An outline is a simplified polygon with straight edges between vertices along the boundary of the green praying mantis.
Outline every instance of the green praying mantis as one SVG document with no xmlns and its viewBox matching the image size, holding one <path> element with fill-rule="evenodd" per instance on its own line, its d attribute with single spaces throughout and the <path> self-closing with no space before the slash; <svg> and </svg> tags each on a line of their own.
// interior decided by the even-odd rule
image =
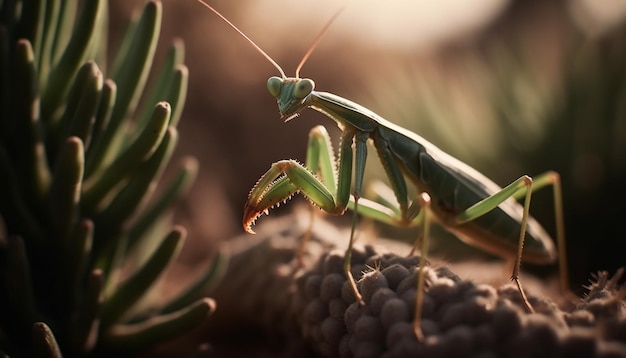
<svg viewBox="0 0 626 358">
<path fill-rule="evenodd" d="M 418 135 L 383 118 L 363 106 L 331 93 L 315 91 L 313 80 L 298 76 L 301 69 L 339 12 L 327 23 L 303 57 L 295 72 L 295 77 L 287 77 L 282 69 L 275 61 L 233 24 L 203 0 L 197 0 L 223 20 L 261 53 L 279 72 L 282 77 L 270 77 L 267 83 L 268 90 L 277 100 L 281 119 L 286 122 L 297 116 L 306 108 L 311 108 L 334 120 L 342 132 L 337 160 L 334 155 L 330 138 L 324 127 L 316 126 L 310 131 L 306 161 L 304 165 L 294 160 L 284 160 L 274 163 L 251 190 L 244 209 L 243 226 L 246 231 L 253 233 L 252 226 L 259 216 L 298 193 L 302 193 L 314 205 L 330 214 L 343 215 L 348 208 L 353 211 L 352 229 L 345 257 L 344 270 L 357 302 L 364 304 L 350 269 L 351 254 L 358 214 L 392 225 L 421 227 L 421 259 L 419 265 L 413 329 L 418 340 L 424 339 L 421 324 L 422 303 L 424 294 L 424 274 L 431 221 L 435 221 L 467 243 L 483 250 L 505 258 L 515 258 L 511 278 L 517 286 L 524 305 L 529 312 L 533 310 L 519 279 L 522 255 L 527 263 L 552 264 L 558 257 L 552 240 L 540 224 L 528 214 L 532 192 L 548 186 L 553 187 L 561 289 L 569 292 L 568 284 L 560 177 L 556 172 L 548 172 L 534 178 L 524 175 L 507 186 L 502 188 L 470 166 L 447 154 Z M 373 142 L 396 200 L 373 200 L 361 197 L 368 149 L 367 141 Z M 418 193 L 412 201 L 409 196 L 408 184 L 414 185 Z M 418 247 L 418 238 L 411 253 Z"/>
</svg>

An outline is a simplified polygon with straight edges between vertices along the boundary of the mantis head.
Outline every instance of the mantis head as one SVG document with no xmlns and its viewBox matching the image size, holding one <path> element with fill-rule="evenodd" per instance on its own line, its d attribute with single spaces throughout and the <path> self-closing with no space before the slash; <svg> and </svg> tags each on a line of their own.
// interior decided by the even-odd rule
<svg viewBox="0 0 626 358">
<path fill-rule="evenodd" d="M 286 122 L 295 117 L 305 108 L 311 103 L 311 95 L 315 85 L 313 81 L 309 79 L 299 77 L 300 70 L 303 66 L 332 24 L 344 8 L 340 8 L 330 19 L 314 40 L 297 67 L 295 73 L 295 77 L 287 77 L 281 67 L 260 47 L 231 22 L 211 6 L 203 0 L 197 0 L 204 6 L 214 13 L 241 36 L 272 64 L 279 72 L 281 77 L 276 76 L 269 78 L 267 84 L 269 92 L 277 99 L 281 119 Z"/>
<path fill-rule="evenodd" d="M 315 84 L 313 80 L 305 78 L 284 78 L 273 76 L 268 79 L 267 86 L 270 94 L 276 98 L 278 105 L 281 119 L 286 122 L 298 116 L 300 112 L 310 104 L 311 100 L 311 94 L 314 90 Z"/>
</svg>

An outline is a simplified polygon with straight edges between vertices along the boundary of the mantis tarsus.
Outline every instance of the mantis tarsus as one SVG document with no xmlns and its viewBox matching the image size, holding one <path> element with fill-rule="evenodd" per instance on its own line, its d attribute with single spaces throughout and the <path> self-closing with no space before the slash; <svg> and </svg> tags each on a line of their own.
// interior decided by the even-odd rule
<svg viewBox="0 0 626 358">
<path fill-rule="evenodd" d="M 422 340 L 421 319 L 421 303 L 423 298 L 425 257 L 427 253 L 430 223 L 434 220 L 467 243 L 506 258 L 515 257 L 511 279 L 515 281 L 527 310 L 532 311 L 519 279 L 522 254 L 527 262 L 546 264 L 556 261 L 556 252 L 552 240 L 542 227 L 528 214 L 532 192 L 546 186 L 553 186 L 562 290 L 568 291 L 568 284 L 564 244 L 565 238 L 563 221 L 560 179 L 556 172 L 548 172 L 533 179 L 525 175 L 502 189 L 481 173 L 447 154 L 416 134 L 384 119 L 365 107 L 331 93 L 315 91 L 313 80 L 299 77 L 300 70 L 338 13 L 326 24 L 297 67 L 295 77 L 288 77 L 276 62 L 242 32 L 203 0 L 197 0 L 221 18 L 251 44 L 277 68 L 282 77 L 270 77 L 267 83 L 269 91 L 277 100 L 281 119 L 288 122 L 306 108 L 317 110 L 336 122 L 342 132 L 338 159 L 335 160 L 330 139 L 323 126 L 311 129 L 305 166 L 294 160 L 283 160 L 275 163 L 259 180 L 251 191 L 245 206 L 243 224 L 246 231 L 253 233 L 251 227 L 259 216 L 297 193 L 302 193 L 315 205 L 328 213 L 342 215 L 348 207 L 354 212 L 351 235 L 345 257 L 344 270 L 357 300 L 363 302 L 350 271 L 350 260 L 357 213 L 383 222 L 404 226 L 421 225 L 422 244 L 413 327 L 417 338 Z M 367 152 L 367 141 L 372 141 L 397 201 L 397 206 L 361 198 Z M 407 178 L 419 193 L 413 202 L 409 198 Z M 523 206 L 514 200 L 523 198 Z"/>
</svg>

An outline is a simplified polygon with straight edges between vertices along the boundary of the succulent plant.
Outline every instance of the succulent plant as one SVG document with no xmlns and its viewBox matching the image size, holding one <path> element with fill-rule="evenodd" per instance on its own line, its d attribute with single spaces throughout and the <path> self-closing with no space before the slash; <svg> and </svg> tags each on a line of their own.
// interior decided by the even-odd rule
<svg viewBox="0 0 626 358">
<path fill-rule="evenodd" d="M 185 228 L 171 225 L 164 215 L 174 201 L 187 191 L 195 177 L 198 162 L 193 158 L 184 158 L 174 179 L 153 197 L 157 185 L 178 141 L 177 125 L 185 100 L 189 72 L 183 63 L 184 49 L 181 41 L 174 42 L 148 95 L 142 97 L 159 36 L 162 8 L 159 1 L 149 1 L 128 27 L 110 68 L 105 71 L 108 1 L 7 0 L 0 3 L 0 350 L 8 355 L 57 357 L 62 350 L 66 355 L 129 353 L 152 347 L 198 326 L 214 311 L 214 300 L 200 297 L 200 292 L 216 275 L 223 259 L 218 255 L 208 270 L 186 290 L 166 303 L 142 298 L 180 251 L 186 236 Z"/>
</svg>

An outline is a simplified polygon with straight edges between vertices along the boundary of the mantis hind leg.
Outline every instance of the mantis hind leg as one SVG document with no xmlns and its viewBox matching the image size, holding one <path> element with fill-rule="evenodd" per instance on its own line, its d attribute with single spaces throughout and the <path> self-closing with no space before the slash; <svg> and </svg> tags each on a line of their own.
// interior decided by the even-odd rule
<svg viewBox="0 0 626 358">
<path fill-rule="evenodd" d="M 421 321 L 424 295 L 426 257 L 428 251 L 430 235 L 430 219 L 432 214 L 430 209 L 431 203 L 431 198 L 427 193 L 423 192 L 418 197 L 417 202 L 421 209 L 419 219 L 420 217 L 422 231 L 421 240 L 421 255 L 419 263 L 418 279 L 417 281 L 415 306 L 413 324 L 413 330 L 418 341 L 423 341 L 424 337 L 421 325 Z M 412 254 L 420 240 L 418 239 L 415 244 L 411 253 Z"/>
<path fill-rule="evenodd" d="M 456 217 L 456 223 L 461 224 L 473 220 L 495 208 L 508 198 L 523 199 L 523 210 L 516 257 L 511 276 L 516 284 L 527 310 L 532 311 L 533 309 L 528 300 L 519 279 L 519 275 L 523 251 L 526 228 L 529 216 L 530 200 L 533 192 L 547 186 L 553 186 L 556 227 L 556 231 L 559 259 L 559 267 L 561 286 L 562 291 L 566 294 L 569 290 L 565 249 L 565 234 L 563 218 L 563 209 L 560 178 L 556 172 L 547 172 L 532 179 L 527 176 L 523 176 L 498 192 L 472 206 Z M 432 216 L 430 196 L 425 193 L 421 193 L 416 201 L 411 204 L 406 215 L 402 215 L 400 208 L 385 200 L 367 201 L 366 210 L 362 210 L 363 214 L 383 222 L 393 224 L 404 223 L 408 226 L 418 225 L 422 228 L 420 237 L 415 242 L 410 254 L 413 254 L 421 242 L 421 257 L 418 275 L 417 290 L 413 323 L 413 329 L 418 340 L 424 339 L 421 327 L 422 305 L 424 294 L 424 269 L 428 252 Z M 384 192 L 380 188 L 377 192 Z"/>
<path fill-rule="evenodd" d="M 516 284 L 526 308 L 530 313 L 534 311 L 526 296 L 521 284 L 519 277 L 525 237 L 529 215 L 530 202 L 533 192 L 539 189 L 549 185 L 553 186 L 554 197 L 555 215 L 557 226 L 557 250 L 559 255 L 561 288 L 563 292 L 569 292 L 569 287 L 567 273 L 567 265 L 565 249 L 565 240 L 562 201 L 561 187 L 559 175 L 555 172 L 548 172 L 538 176 L 534 180 L 528 176 L 523 176 L 491 196 L 475 204 L 456 217 L 456 224 L 462 224 L 475 219 L 484 214 L 492 210 L 507 199 L 512 198 L 520 199 L 524 197 L 523 204 L 523 210 L 519 235 L 517 252 L 511 278 Z"/>
<path fill-rule="evenodd" d="M 485 214 L 494 209 L 503 202 L 512 197 L 517 197 L 524 196 L 523 211 L 518 242 L 518 247 L 515 262 L 511 276 L 511 278 L 516 284 L 521 296 L 524 306 L 528 312 L 535 312 L 527 297 L 519 279 L 519 275 L 527 224 L 528 220 L 530 203 L 532 192 L 533 180 L 528 176 L 522 176 L 498 192 L 478 202 L 467 209 L 456 217 L 455 223 L 459 225 L 473 220 Z"/>
<path fill-rule="evenodd" d="M 559 275 L 561 292 L 566 293 L 570 292 L 568 272 L 566 248 L 565 243 L 565 231 L 564 224 L 563 203 L 560 176 L 557 172 L 549 171 L 533 178 L 532 192 L 536 191 L 547 186 L 552 186 L 553 190 L 553 198 L 555 215 L 557 247 L 559 264 Z M 526 194 L 524 190 L 521 190 L 513 196 L 517 199 L 521 199 Z"/>
</svg>

